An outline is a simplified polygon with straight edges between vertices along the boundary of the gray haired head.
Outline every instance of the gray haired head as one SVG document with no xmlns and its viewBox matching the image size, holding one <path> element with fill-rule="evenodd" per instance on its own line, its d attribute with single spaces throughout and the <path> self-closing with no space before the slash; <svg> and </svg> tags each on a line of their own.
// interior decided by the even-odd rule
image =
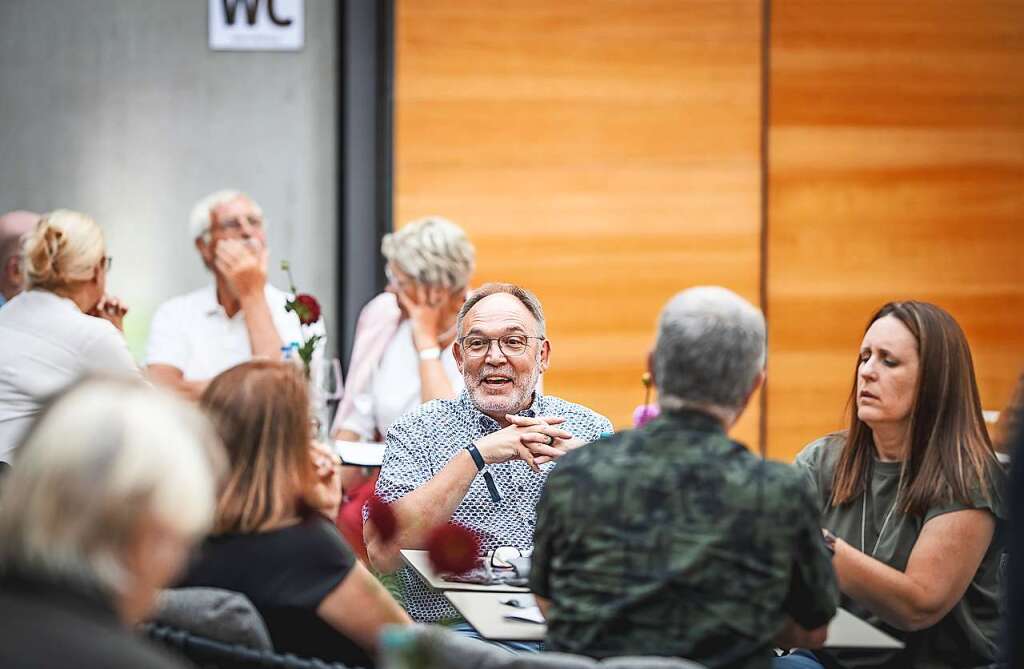
<svg viewBox="0 0 1024 669">
<path fill-rule="evenodd" d="M 430 216 L 409 223 L 395 232 L 384 236 L 381 246 L 383 255 L 420 284 L 460 290 L 467 286 L 475 266 L 475 249 L 463 230 L 456 224 L 439 216 Z"/>
<path fill-rule="evenodd" d="M 134 380 L 111 377 L 85 377 L 49 401 L 39 413 L 15 454 L 13 469 L 0 488 L 0 572 L 26 570 L 50 580 L 76 583 L 118 598 L 136 590 L 136 566 L 126 560 L 125 549 L 134 543 L 147 527 L 157 523 L 192 541 L 204 535 L 212 525 L 217 499 L 217 481 L 226 461 L 222 446 L 206 416 L 177 397 Z"/>
<path fill-rule="evenodd" d="M 670 300 L 660 314 L 654 358 L 654 370 L 660 405 L 667 410 L 691 406 L 710 406 L 733 412 L 743 409 L 755 381 L 765 364 L 765 321 L 761 311 L 733 292 L 722 287 L 702 286 L 684 290 Z"/>
<path fill-rule="evenodd" d="M 493 282 L 485 284 L 471 293 L 461 307 L 457 317 L 456 326 L 456 337 L 461 340 L 463 333 L 463 323 L 467 314 L 475 305 L 488 296 L 500 293 L 510 294 L 521 302 L 537 322 L 538 326 L 537 335 L 542 337 L 546 336 L 546 322 L 540 302 L 534 294 L 528 290 L 514 284 Z"/>
</svg>

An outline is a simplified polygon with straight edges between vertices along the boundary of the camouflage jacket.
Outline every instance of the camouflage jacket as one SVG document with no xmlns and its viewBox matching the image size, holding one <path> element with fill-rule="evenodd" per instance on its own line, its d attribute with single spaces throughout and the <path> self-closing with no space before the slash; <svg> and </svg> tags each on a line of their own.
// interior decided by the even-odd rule
<svg viewBox="0 0 1024 669">
<path fill-rule="evenodd" d="M 684 411 L 663 415 L 640 430 L 622 432 L 565 455 L 548 479 L 537 510 L 531 590 L 550 601 L 547 649 L 602 657 L 626 655 L 678 656 L 698 661 L 713 669 L 769 667 L 772 643 L 787 615 L 808 630 L 826 624 L 835 613 L 839 594 L 830 558 L 821 538 L 817 508 L 798 471 L 790 465 L 763 460 L 728 438 L 717 421 L 700 412 Z"/>
</svg>

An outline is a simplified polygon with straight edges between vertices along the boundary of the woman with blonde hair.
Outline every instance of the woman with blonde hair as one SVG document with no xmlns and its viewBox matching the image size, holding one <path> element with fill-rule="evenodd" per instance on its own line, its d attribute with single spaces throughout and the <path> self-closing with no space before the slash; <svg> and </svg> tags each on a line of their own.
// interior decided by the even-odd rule
<svg viewBox="0 0 1024 669">
<path fill-rule="evenodd" d="M 340 466 L 334 453 L 311 444 L 310 406 L 306 381 L 293 365 L 284 362 L 254 361 L 235 366 L 214 378 L 201 397 L 200 406 L 208 412 L 226 446 L 230 470 L 218 501 L 213 535 L 205 543 L 181 585 L 223 588 L 245 594 L 263 616 L 276 651 L 371 667 L 378 634 L 384 625 L 408 623 L 410 618 L 357 559 L 332 522 L 340 501 Z"/>
<path fill-rule="evenodd" d="M 843 606 L 901 639 L 907 647 L 901 652 L 863 654 L 852 651 L 816 651 L 816 660 L 806 652 L 782 659 L 776 666 L 904 667 L 925 666 L 939 669 L 982 666 L 995 662 L 998 631 L 998 574 L 1003 545 L 1005 475 L 998 462 L 984 424 L 970 350 L 962 329 L 947 312 L 932 304 L 910 301 L 887 303 L 871 317 L 862 340 L 851 393 L 851 422 L 848 431 L 828 436 L 807 446 L 797 458 L 821 507 L 824 538 L 834 554 L 833 564 L 843 596 Z"/>
<path fill-rule="evenodd" d="M 457 315 L 464 301 L 475 264 L 475 249 L 463 230 L 451 221 L 435 215 L 410 222 L 382 240 L 388 284 L 385 292 L 371 300 L 362 310 L 357 323 L 349 373 L 345 381 L 345 392 L 331 428 L 335 438 L 353 441 L 382 441 L 394 420 L 429 400 L 455 398 L 465 385 L 452 353 Z M 376 477 L 367 477 L 354 467 L 344 468 L 345 502 L 337 523 L 351 545 L 365 558 L 362 530 L 362 507 L 374 488 Z"/>
<path fill-rule="evenodd" d="M 5 344 L 0 350 L 0 462 L 8 461 L 15 446 L 46 398 L 65 387 L 84 373 L 94 370 L 117 374 L 138 375 L 138 370 L 124 340 L 122 320 L 127 310 L 118 300 L 106 297 L 106 277 L 111 265 L 102 231 L 92 218 L 74 211 L 57 210 L 44 215 L 23 241 L 22 257 L 27 289 L 7 303 L 0 312 L 0 340 Z"/>
<path fill-rule="evenodd" d="M 419 404 L 434 399 L 452 399 L 463 388 L 463 382 L 451 353 L 457 315 L 464 301 L 475 261 L 475 250 L 461 228 L 444 218 L 433 216 L 414 221 L 384 237 L 382 244 L 388 282 L 386 291 L 365 306 L 358 320 L 352 358 L 352 368 L 346 380 L 346 393 L 334 422 L 334 432 L 345 439 L 382 439 L 393 421 Z"/>
<path fill-rule="evenodd" d="M 16 454 L 15 466 L 0 483 L 0 654 L 1 667 L 156 668 L 183 667 L 133 636 L 129 628 L 149 614 L 159 590 L 177 576 L 195 542 L 206 533 L 213 518 L 217 478 L 224 464 L 223 453 L 211 425 L 194 406 L 134 379 L 86 378 L 43 407 Z"/>
</svg>

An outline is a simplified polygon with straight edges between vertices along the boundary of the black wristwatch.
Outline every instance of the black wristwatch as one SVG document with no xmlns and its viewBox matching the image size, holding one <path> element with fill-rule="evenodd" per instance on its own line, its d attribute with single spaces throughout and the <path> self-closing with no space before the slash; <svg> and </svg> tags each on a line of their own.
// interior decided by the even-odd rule
<svg viewBox="0 0 1024 669">
<path fill-rule="evenodd" d="M 483 477 L 491 498 L 494 503 L 499 503 L 501 498 L 490 472 L 485 470 L 485 463 L 482 456 L 476 446 L 472 443 L 466 447 L 479 472 L 483 472 Z"/>
</svg>

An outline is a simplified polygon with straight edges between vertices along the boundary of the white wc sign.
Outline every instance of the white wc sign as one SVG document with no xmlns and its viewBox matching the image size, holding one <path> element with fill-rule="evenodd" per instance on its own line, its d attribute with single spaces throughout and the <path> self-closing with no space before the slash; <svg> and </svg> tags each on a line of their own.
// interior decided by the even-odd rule
<svg viewBox="0 0 1024 669">
<path fill-rule="evenodd" d="M 302 50 L 304 42 L 304 11 L 303 0 L 208 0 L 209 14 L 209 47 L 214 50 Z"/>
</svg>

